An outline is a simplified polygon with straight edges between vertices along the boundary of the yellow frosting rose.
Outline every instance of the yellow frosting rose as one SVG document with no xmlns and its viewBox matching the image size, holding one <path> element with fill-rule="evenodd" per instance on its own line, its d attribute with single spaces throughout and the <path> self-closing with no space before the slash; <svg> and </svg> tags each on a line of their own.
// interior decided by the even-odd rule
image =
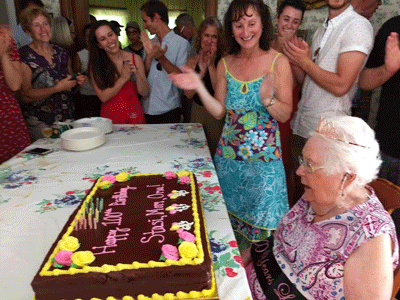
<svg viewBox="0 0 400 300">
<path fill-rule="evenodd" d="M 175 231 L 179 229 L 180 228 L 179 224 L 173 224 L 170 229 L 170 231 Z"/>
<path fill-rule="evenodd" d="M 191 259 L 197 256 L 198 252 L 198 250 L 195 244 L 191 242 L 183 241 L 178 248 L 180 256 L 183 258 Z"/>
<path fill-rule="evenodd" d="M 182 170 L 182 171 L 177 172 L 178 177 L 187 176 L 191 175 L 190 174 L 190 172 Z"/>
<path fill-rule="evenodd" d="M 77 250 L 80 246 L 79 242 L 77 238 L 72 236 L 67 236 L 69 237 L 64 238 L 59 242 L 59 246 L 60 250 L 73 252 Z"/>
<path fill-rule="evenodd" d="M 124 182 L 129 180 L 130 179 L 130 175 L 129 174 L 125 172 L 123 172 L 119 173 L 119 174 L 115 176 L 116 181 L 120 182 Z"/>
<path fill-rule="evenodd" d="M 111 182 L 106 180 L 107 181 L 103 181 L 99 183 L 98 182 L 98 186 L 103 189 L 106 189 L 112 186 L 112 183 Z"/>
<path fill-rule="evenodd" d="M 71 257 L 72 262 L 79 267 L 82 267 L 91 263 L 95 260 L 95 258 L 94 254 L 90 251 L 77 251 L 79 252 L 75 252 Z"/>
</svg>

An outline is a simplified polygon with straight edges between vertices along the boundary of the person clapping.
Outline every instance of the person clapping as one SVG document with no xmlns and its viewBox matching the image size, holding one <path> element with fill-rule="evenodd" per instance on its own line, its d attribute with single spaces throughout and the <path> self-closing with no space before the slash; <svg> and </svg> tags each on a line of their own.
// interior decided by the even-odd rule
<svg viewBox="0 0 400 300">
<path fill-rule="evenodd" d="M 71 76 L 72 72 L 72 63 L 65 49 L 57 45 L 51 43 L 52 34 L 51 23 L 51 17 L 44 9 L 37 7 L 29 7 L 21 12 L 21 23 L 22 27 L 32 38 L 33 42 L 19 49 L 22 63 L 22 72 L 23 80 L 21 93 L 22 97 L 22 109 L 24 116 L 27 121 L 29 131 L 33 140 L 43 137 L 41 129 L 58 121 L 73 120 L 75 115 L 72 93 L 71 89 L 78 84 L 81 85 L 87 81 L 87 76 L 78 74 L 75 79 Z"/>
<path fill-rule="evenodd" d="M 145 123 L 143 110 L 138 98 L 138 93 L 143 96 L 147 95 L 149 91 L 149 86 L 145 75 L 145 71 L 143 61 L 139 55 L 121 50 L 119 47 L 118 37 L 111 24 L 106 19 L 93 24 L 89 35 L 90 49 L 90 54 L 89 65 L 91 82 L 100 100 L 102 101 L 101 116 L 107 118 L 111 119 L 114 124 L 141 124 Z M 135 81 L 130 80 L 134 73 Z"/>
</svg>

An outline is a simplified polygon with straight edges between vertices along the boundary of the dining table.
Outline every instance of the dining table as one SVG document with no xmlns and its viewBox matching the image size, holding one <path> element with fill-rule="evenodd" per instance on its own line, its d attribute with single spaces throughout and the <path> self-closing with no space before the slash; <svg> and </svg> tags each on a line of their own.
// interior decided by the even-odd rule
<svg viewBox="0 0 400 300">
<path fill-rule="evenodd" d="M 115 175 L 121 172 L 126 172 L 130 174 L 176 172 L 183 170 L 194 172 L 198 182 L 211 251 L 219 299 L 251 300 L 251 294 L 235 237 L 229 219 L 227 210 L 202 125 L 195 123 L 179 123 L 175 124 L 112 125 L 112 131 L 106 134 L 105 143 L 95 148 L 83 151 L 64 150 L 61 138 L 43 139 L 37 140 L 12 158 L 0 165 L 0 300 L 32 300 L 34 296 L 31 282 L 52 245 L 70 216 L 84 198 L 87 192 L 99 177 L 108 174 Z M 37 147 L 52 149 L 50 153 L 43 155 L 27 153 L 27 151 Z"/>
</svg>

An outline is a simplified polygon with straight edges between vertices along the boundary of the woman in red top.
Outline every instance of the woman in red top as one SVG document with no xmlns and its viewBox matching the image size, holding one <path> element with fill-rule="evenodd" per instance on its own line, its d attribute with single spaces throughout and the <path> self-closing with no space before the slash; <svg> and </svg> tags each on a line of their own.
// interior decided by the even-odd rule
<svg viewBox="0 0 400 300">
<path fill-rule="evenodd" d="M 91 82 L 100 100 L 102 101 L 101 116 L 107 118 L 111 119 L 114 124 L 141 124 L 145 123 L 143 111 L 137 95 L 147 96 L 149 89 L 143 62 L 139 55 L 120 50 L 118 38 L 112 27 L 108 21 L 102 20 L 93 24 L 89 35 L 90 43 L 90 56 L 89 63 Z M 130 80 L 134 74 L 135 81 Z"/>
<path fill-rule="evenodd" d="M 0 24 L 0 101 L 1 105 L 0 114 L 0 163 L 2 163 L 16 154 L 31 143 L 26 123 L 22 115 L 21 109 L 13 93 L 20 89 L 22 81 L 20 57 L 14 41 L 11 36 L 7 27 Z"/>
</svg>

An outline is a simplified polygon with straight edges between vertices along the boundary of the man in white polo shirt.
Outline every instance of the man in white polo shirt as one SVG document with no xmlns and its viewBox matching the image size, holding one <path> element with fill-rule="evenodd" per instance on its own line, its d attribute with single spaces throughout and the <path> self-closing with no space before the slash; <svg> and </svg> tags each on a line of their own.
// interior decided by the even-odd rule
<svg viewBox="0 0 400 300">
<path fill-rule="evenodd" d="M 150 91 L 147 97 L 142 98 L 142 103 L 147 124 L 172 123 L 176 123 L 180 122 L 181 114 L 180 92 L 172 83 L 168 77 L 168 74 L 181 72 L 179 67 L 185 64 L 187 60 L 189 49 L 189 42 L 169 29 L 168 24 L 168 10 L 164 3 L 156 0 L 152 0 L 146 2 L 141 8 L 142 16 L 144 27 L 152 34 L 156 35 L 154 40 L 150 41 L 146 33 L 142 32 L 141 37 L 146 54 L 145 59 L 145 67 L 148 74 L 147 79 L 149 83 Z"/>
<path fill-rule="evenodd" d="M 303 41 L 293 40 L 284 44 L 284 54 L 288 56 L 291 62 L 301 68 L 305 73 L 301 97 L 295 117 L 292 124 L 293 133 L 292 144 L 292 154 L 294 166 L 299 167 L 298 158 L 311 131 L 315 130 L 321 116 L 346 115 L 351 115 L 351 103 L 357 89 L 358 77 L 373 46 L 373 28 L 368 20 L 355 12 L 350 4 L 351 0 L 327 0 L 328 10 L 328 16 L 325 22 L 318 28 L 313 37 L 311 48 Z"/>
</svg>

